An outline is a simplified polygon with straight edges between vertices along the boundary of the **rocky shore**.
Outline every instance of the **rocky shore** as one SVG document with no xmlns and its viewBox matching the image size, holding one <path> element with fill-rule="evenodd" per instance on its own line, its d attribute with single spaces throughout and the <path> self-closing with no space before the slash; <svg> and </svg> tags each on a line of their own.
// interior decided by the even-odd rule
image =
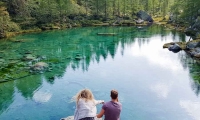
<svg viewBox="0 0 200 120">
<path fill-rule="evenodd" d="M 183 32 L 188 36 L 190 36 L 190 40 L 187 42 L 175 42 L 167 43 L 163 45 L 163 48 L 168 48 L 168 50 L 173 52 L 176 53 L 182 50 L 184 50 L 189 55 L 193 58 L 195 58 L 199 59 L 200 57 L 200 14 L 193 20 L 193 21 L 190 25 L 189 27 L 185 28 Z M 200 13 L 200 11 L 198 11 L 199 13 Z M 179 26 L 178 23 L 177 26 Z M 173 20 L 172 18 L 171 20 Z"/>
<path fill-rule="evenodd" d="M 186 42 L 175 42 L 167 43 L 163 45 L 163 48 L 168 48 L 168 50 L 173 52 L 176 53 L 182 50 L 183 50 L 187 53 L 192 57 L 195 58 L 200 59 L 200 39 L 196 39 L 198 40 L 194 40 Z"/>
</svg>

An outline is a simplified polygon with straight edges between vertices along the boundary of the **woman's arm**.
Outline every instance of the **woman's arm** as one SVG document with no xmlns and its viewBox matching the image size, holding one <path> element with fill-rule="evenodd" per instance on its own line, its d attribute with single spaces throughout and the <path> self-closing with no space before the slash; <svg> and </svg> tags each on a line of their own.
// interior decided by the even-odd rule
<svg viewBox="0 0 200 120">
<path fill-rule="evenodd" d="M 103 104 L 104 102 L 104 100 L 95 100 L 95 105 L 99 104 Z"/>
<path fill-rule="evenodd" d="M 103 110 L 102 108 L 99 114 L 97 114 L 97 118 L 101 118 L 104 114 L 105 110 L 104 112 L 104 108 Z"/>
</svg>

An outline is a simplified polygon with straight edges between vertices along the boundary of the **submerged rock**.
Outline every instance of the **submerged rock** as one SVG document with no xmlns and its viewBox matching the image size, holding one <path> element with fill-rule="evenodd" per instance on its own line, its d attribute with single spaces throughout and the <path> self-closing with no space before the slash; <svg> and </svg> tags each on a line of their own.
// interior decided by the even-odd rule
<svg viewBox="0 0 200 120">
<path fill-rule="evenodd" d="M 4 63 L 6 61 L 4 59 L 0 59 L 0 63 Z"/>
<path fill-rule="evenodd" d="M 36 59 L 36 57 L 31 54 L 28 54 L 26 55 L 21 59 L 25 61 L 30 61 Z"/>
<path fill-rule="evenodd" d="M 43 71 L 47 69 L 48 68 L 48 64 L 44 62 L 39 62 L 35 64 L 31 67 L 31 70 L 36 71 Z"/>
</svg>

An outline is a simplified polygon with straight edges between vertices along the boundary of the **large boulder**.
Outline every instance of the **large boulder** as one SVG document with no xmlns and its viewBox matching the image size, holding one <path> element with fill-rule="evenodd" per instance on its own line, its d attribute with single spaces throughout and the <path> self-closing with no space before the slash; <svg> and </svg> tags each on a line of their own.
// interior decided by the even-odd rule
<svg viewBox="0 0 200 120">
<path fill-rule="evenodd" d="M 168 48 L 168 50 L 173 52 L 176 53 L 180 51 L 181 49 L 181 47 L 177 44 L 175 43 L 174 45 L 170 45 Z"/>
<path fill-rule="evenodd" d="M 153 22 L 153 20 L 151 16 L 149 15 L 144 11 L 140 10 L 136 15 L 137 17 L 145 21 L 152 22 Z"/>
</svg>

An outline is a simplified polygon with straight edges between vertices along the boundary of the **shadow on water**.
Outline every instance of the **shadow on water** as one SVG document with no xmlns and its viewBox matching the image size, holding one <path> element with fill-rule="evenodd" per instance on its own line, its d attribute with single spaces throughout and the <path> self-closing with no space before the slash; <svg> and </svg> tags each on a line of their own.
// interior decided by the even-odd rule
<svg viewBox="0 0 200 120">
<path fill-rule="evenodd" d="M 118 46 L 121 45 L 121 55 L 123 55 L 125 47 L 130 44 L 134 43 L 137 38 L 139 46 L 140 47 L 150 41 L 149 37 L 161 35 L 161 40 L 164 41 L 166 35 L 172 34 L 174 37 L 179 35 L 181 40 L 186 38 L 180 33 L 173 32 L 166 30 L 162 27 L 158 26 L 152 26 L 150 27 L 145 27 L 141 28 L 133 27 L 104 27 L 86 28 L 57 31 L 46 32 L 37 34 L 29 34 L 20 36 L 13 38 L 9 41 L 2 41 L 0 44 L 0 52 L 2 53 L 0 56 L 0 81 L 9 81 L 11 82 L 1 83 L 0 86 L 0 114 L 8 108 L 13 101 L 14 88 L 16 87 L 19 93 L 21 93 L 24 98 L 28 99 L 32 99 L 34 92 L 39 89 L 42 84 L 43 78 L 50 84 L 54 84 L 56 78 L 62 78 L 64 74 L 68 68 L 72 68 L 74 71 L 78 69 L 82 69 L 82 71 L 88 71 L 91 62 L 95 61 L 99 63 L 102 57 L 105 61 L 110 55 L 114 60 Z M 183 54 L 180 59 L 184 67 L 189 67 L 191 76 L 193 80 L 192 87 L 197 95 L 199 94 L 200 88 L 199 82 L 200 78 L 198 74 L 200 71 L 200 65 L 192 64 L 184 61 L 189 59 L 184 57 L 188 55 Z M 30 73 L 30 66 L 38 62 L 43 62 L 47 63 L 49 67 L 47 71 L 36 73 Z M 97 36 L 97 33 L 119 33 L 115 36 Z M 27 54 L 31 55 L 33 59 L 29 60 L 25 60 L 23 59 Z M 12 42 L 14 38 L 14 40 L 20 39 L 23 42 Z M 83 88 L 85 86 L 79 85 Z M 178 40 L 175 37 L 174 40 Z M 38 59 L 42 57 L 44 59 Z"/>
</svg>

